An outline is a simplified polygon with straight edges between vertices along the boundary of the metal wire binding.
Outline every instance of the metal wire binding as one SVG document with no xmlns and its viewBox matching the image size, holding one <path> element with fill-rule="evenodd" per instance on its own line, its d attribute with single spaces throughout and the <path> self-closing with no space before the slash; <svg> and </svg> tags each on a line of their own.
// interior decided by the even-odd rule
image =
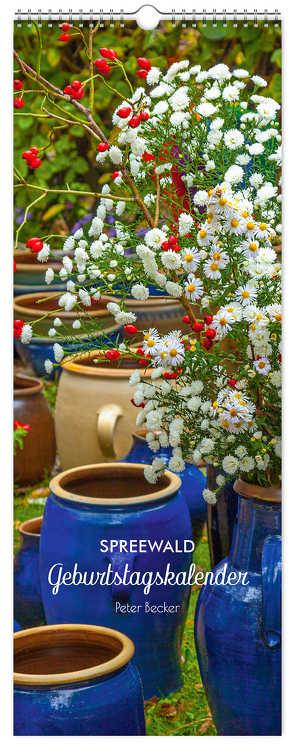
<svg viewBox="0 0 295 751">
<path fill-rule="evenodd" d="M 182 27 L 186 27 L 185 10 L 186 9 L 182 9 Z"/>
<path fill-rule="evenodd" d="M 60 28 L 62 25 L 62 11 L 63 10 L 59 9 L 59 24 L 58 24 Z"/>
<path fill-rule="evenodd" d="M 18 17 L 17 26 L 20 27 L 21 27 L 21 9 L 18 9 Z"/>
<path fill-rule="evenodd" d="M 38 9 L 38 27 L 42 27 L 41 11 L 41 9 Z"/>
<path fill-rule="evenodd" d="M 100 27 L 104 27 L 104 20 L 103 9 L 100 9 Z"/>
<path fill-rule="evenodd" d="M 79 9 L 79 28 L 83 28 L 83 10 L 81 9 Z"/>
<path fill-rule="evenodd" d="M 278 9 L 275 9 L 275 19 L 274 26 L 277 27 L 279 26 L 278 17 Z"/>
<path fill-rule="evenodd" d="M 233 13 L 234 15 L 233 23 L 233 27 L 237 27 L 237 9 L 234 9 Z"/>
<path fill-rule="evenodd" d="M 266 8 L 264 11 L 264 27 L 268 27 L 268 11 Z"/>
<path fill-rule="evenodd" d="M 120 12 L 120 27 L 124 27 L 124 9 L 121 9 Z"/>
<path fill-rule="evenodd" d="M 247 9 L 244 9 L 244 27 L 248 27 L 247 14 Z"/>
<path fill-rule="evenodd" d="M 172 9 L 172 27 L 175 27 L 176 25 L 175 13 L 175 9 Z"/>
<path fill-rule="evenodd" d="M 226 11 L 226 9 L 223 9 L 223 27 L 227 27 Z"/>
<path fill-rule="evenodd" d="M 192 12 L 192 27 L 196 28 L 196 9 L 193 9 Z"/>
<path fill-rule="evenodd" d="M 73 25 L 72 14 L 72 9 L 69 9 L 69 24 L 72 28 Z"/>
<path fill-rule="evenodd" d="M 213 9 L 213 27 L 216 28 L 217 26 L 216 13 L 216 9 Z"/>
<path fill-rule="evenodd" d="M 111 9 L 109 10 L 110 18 L 110 27 L 114 27 L 113 13 L 113 9 Z"/>
<path fill-rule="evenodd" d="M 48 12 L 48 27 L 51 28 L 52 28 L 52 10 L 51 8 Z"/>
<path fill-rule="evenodd" d="M 206 21 L 206 11 L 207 10 L 203 9 L 203 24 L 202 22 L 203 27 L 206 27 L 207 26 Z"/>
<path fill-rule="evenodd" d="M 93 28 L 93 10 L 92 8 L 89 12 L 89 27 L 92 28 Z"/>
<path fill-rule="evenodd" d="M 257 9 L 255 9 L 254 12 L 254 27 L 258 27 L 257 13 Z"/>
<path fill-rule="evenodd" d="M 234 8 L 233 13 L 229 13 L 230 19 L 233 15 L 233 26 L 237 28 L 238 22 L 243 20 L 245 28 L 249 23 L 249 17 L 254 23 L 254 27 L 258 27 L 258 15 L 263 22 L 265 27 L 269 27 L 269 20 L 273 21 L 275 27 L 279 27 L 281 20 L 281 14 L 278 9 L 269 13 L 267 9 L 258 13 L 257 8 L 250 12 L 246 9 L 242 12 Z M 32 12 L 31 8 L 25 13 L 18 9 L 15 13 L 18 28 L 22 25 L 22 18 L 28 22 L 28 26 L 32 27 L 32 16 L 37 18 L 38 26 L 42 26 L 42 19 L 48 22 L 48 26 L 52 27 L 53 18 L 57 18 L 59 27 L 62 27 L 64 13 L 60 8 L 58 12 L 53 12 L 51 8 L 47 13 L 40 9 L 36 12 Z M 159 10 L 153 5 L 149 4 L 143 4 L 140 8 L 129 13 L 123 9 L 119 11 L 109 10 L 106 14 L 109 18 L 111 28 L 115 25 L 114 16 L 118 18 L 122 27 L 126 18 L 133 17 L 143 8 L 152 8 L 162 16 L 166 17 L 170 14 Z M 192 19 L 192 26 L 196 28 L 196 24 L 198 15 L 196 9 L 189 11 L 183 9 L 177 12 L 174 8 L 171 12 L 172 27 L 175 27 L 177 15 L 182 24 L 183 28 L 187 26 L 187 15 Z M 222 22 L 225 28 L 228 24 L 228 10 L 218 11 L 215 9 L 209 13 L 203 8 L 202 17 L 202 23 L 203 27 L 207 27 L 207 18 L 212 19 L 213 27 L 217 27 L 217 16 Z M 77 12 L 72 10 L 67 11 L 70 17 L 70 25 L 73 26 L 73 16 L 79 18 L 79 26 L 83 28 L 83 16 L 88 20 L 88 16 L 93 26 L 94 13 L 92 9 L 87 13 L 81 9 Z M 99 13 L 100 28 L 105 26 L 103 8 Z"/>
<path fill-rule="evenodd" d="M 32 26 L 31 17 L 31 9 L 28 9 L 28 27 L 31 27 Z"/>
</svg>

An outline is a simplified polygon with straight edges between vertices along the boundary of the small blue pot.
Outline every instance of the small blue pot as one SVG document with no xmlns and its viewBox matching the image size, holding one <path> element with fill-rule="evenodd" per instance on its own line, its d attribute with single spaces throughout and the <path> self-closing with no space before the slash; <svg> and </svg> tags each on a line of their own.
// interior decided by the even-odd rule
<svg viewBox="0 0 295 751">
<path fill-rule="evenodd" d="M 40 536 L 42 521 L 43 517 L 38 517 L 22 523 L 18 530 L 21 536 L 21 546 L 15 557 L 14 564 L 14 615 L 17 621 L 19 621 L 23 629 L 39 626 L 45 621 L 45 615 L 41 591 L 41 587 L 39 571 L 39 558 Z"/>
<path fill-rule="evenodd" d="M 130 639 L 116 631 L 95 626 L 75 625 L 66 625 L 24 630 L 14 636 L 14 735 L 89 736 L 106 736 L 145 735 L 145 726 L 142 691 L 139 675 L 131 659 L 135 648 Z"/>
<path fill-rule="evenodd" d="M 109 463 L 81 467 L 65 471 L 53 479 L 50 484 L 51 492 L 47 499 L 42 526 L 40 550 L 40 573 L 42 593 L 47 623 L 82 623 L 96 624 L 118 629 L 130 637 L 135 645 L 135 662 L 141 677 L 145 698 L 166 695 L 180 688 L 182 684 L 180 657 L 181 640 L 189 602 L 190 590 L 188 576 L 192 559 L 192 531 L 188 509 L 180 490 L 181 480 L 171 472 L 165 472 L 156 485 L 151 485 L 144 479 L 142 464 Z M 71 585 L 54 588 L 55 580 L 72 571 Z M 157 578 L 158 583 L 146 589 L 149 580 Z M 140 545 L 140 540 L 147 541 Z"/>
<path fill-rule="evenodd" d="M 195 639 L 201 675 L 210 709 L 219 735 L 273 736 L 281 734 L 281 608 L 280 604 L 281 586 L 281 505 L 275 498 L 280 494 L 275 489 L 259 488 L 237 480 L 235 487 L 239 495 L 238 521 L 229 556 L 213 569 L 211 584 L 210 577 L 200 593 L 195 616 Z M 258 497 L 254 495 L 256 489 Z"/>
<path fill-rule="evenodd" d="M 196 546 L 202 534 L 204 523 L 206 519 L 207 505 L 203 497 L 202 492 L 206 485 L 206 481 L 205 477 L 199 468 L 193 465 L 187 464 L 184 471 L 178 474 L 182 482 L 180 493 L 184 496 L 188 507 L 192 525 L 193 539 Z M 151 464 L 156 455 L 160 457 L 168 464 L 172 454 L 172 447 L 164 448 L 160 447 L 156 454 L 150 449 L 146 440 L 146 430 L 140 429 L 133 433 L 133 445 L 129 453 L 123 461 L 128 462 L 146 464 Z"/>
</svg>

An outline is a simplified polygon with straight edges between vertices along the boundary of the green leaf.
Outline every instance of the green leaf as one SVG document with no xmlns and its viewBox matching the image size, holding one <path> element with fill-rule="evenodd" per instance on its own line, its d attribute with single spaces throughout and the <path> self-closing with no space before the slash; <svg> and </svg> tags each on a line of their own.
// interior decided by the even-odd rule
<svg viewBox="0 0 295 751">
<path fill-rule="evenodd" d="M 52 206 L 44 213 L 42 217 L 42 221 L 46 221 L 54 216 L 55 216 L 64 210 L 65 206 L 64 204 L 56 204 Z"/>
<path fill-rule="evenodd" d="M 47 51 L 47 59 L 50 66 L 55 67 L 58 65 L 61 59 L 61 51 L 59 48 L 55 47 L 49 47 Z"/>
<path fill-rule="evenodd" d="M 271 62 L 275 62 L 278 66 L 280 69 L 281 67 L 281 49 L 278 49 L 274 51 L 270 59 Z"/>
<path fill-rule="evenodd" d="M 23 130 L 27 130 L 32 127 L 34 120 L 34 118 L 30 116 L 28 118 L 27 116 L 25 117 L 20 116 L 18 119 L 18 123 L 19 127 Z"/>
</svg>

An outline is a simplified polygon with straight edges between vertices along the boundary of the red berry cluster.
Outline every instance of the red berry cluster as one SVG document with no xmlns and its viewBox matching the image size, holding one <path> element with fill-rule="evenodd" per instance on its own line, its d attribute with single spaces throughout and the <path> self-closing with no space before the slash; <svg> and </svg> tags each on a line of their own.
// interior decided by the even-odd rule
<svg viewBox="0 0 295 751">
<path fill-rule="evenodd" d="M 13 83 L 13 88 L 18 91 L 22 89 L 23 85 L 22 81 L 18 79 L 15 79 Z"/>
<path fill-rule="evenodd" d="M 37 155 L 39 153 L 39 149 L 35 147 L 32 147 L 32 148 L 22 153 L 22 158 L 26 160 L 27 165 L 32 169 L 37 169 L 35 168 L 41 167 L 40 166 L 42 162 L 41 158 L 38 158 Z"/>
<path fill-rule="evenodd" d="M 37 253 L 43 248 L 43 242 L 38 237 L 34 237 L 29 239 L 26 245 L 32 252 Z"/>
<path fill-rule="evenodd" d="M 152 66 L 149 60 L 145 58 L 139 58 L 138 61 L 138 66 L 139 64 L 141 70 L 137 71 L 137 75 L 141 78 L 146 78 Z"/>
<path fill-rule="evenodd" d="M 71 36 L 68 32 L 70 28 L 70 25 L 67 23 L 63 23 L 61 28 L 63 33 L 59 36 L 59 40 L 62 41 L 67 42 L 70 40 Z"/>
<path fill-rule="evenodd" d="M 117 360 L 120 356 L 121 353 L 119 351 L 115 350 L 110 350 L 106 352 L 106 356 L 108 360 L 113 361 Z"/>
<path fill-rule="evenodd" d="M 178 240 L 177 236 L 173 235 L 172 235 L 170 236 L 169 236 L 168 240 L 163 242 L 161 247 L 162 247 L 164 251 L 171 250 L 178 252 L 181 250 L 179 243 L 178 245 Z"/>
<path fill-rule="evenodd" d="M 79 80 L 75 80 L 70 84 L 65 87 L 64 92 L 66 94 L 77 100 L 81 100 L 84 95 L 84 90 L 80 81 Z"/>
<path fill-rule="evenodd" d="M 207 327 L 205 331 L 205 325 L 200 321 L 197 321 L 192 325 L 189 318 L 187 315 L 182 318 L 182 322 L 189 324 L 193 331 L 197 333 L 205 332 L 205 337 L 203 343 L 206 350 L 209 350 L 213 345 L 213 341 L 216 335 L 216 331 L 212 328 L 210 328 L 213 320 L 213 315 L 208 315 L 204 317 L 204 322 Z M 187 350 L 190 349 L 189 343 L 186 348 Z"/>
<path fill-rule="evenodd" d="M 94 64 L 99 71 L 102 75 L 105 75 L 110 72 L 111 68 L 109 64 L 106 61 L 106 59 L 113 60 L 117 59 L 117 54 L 113 49 L 105 48 L 101 48 L 100 51 L 102 58 L 96 60 L 95 59 Z M 105 59 L 101 59 L 103 58 L 107 58 Z"/>
<path fill-rule="evenodd" d="M 25 103 L 23 98 L 21 97 L 16 97 L 13 102 L 15 110 L 16 109 L 21 109 L 24 105 Z"/>
<path fill-rule="evenodd" d="M 22 330 L 25 322 L 19 319 L 15 319 L 14 322 L 13 334 L 14 338 L 19 339 L 21 335 Z"/>
</svg>

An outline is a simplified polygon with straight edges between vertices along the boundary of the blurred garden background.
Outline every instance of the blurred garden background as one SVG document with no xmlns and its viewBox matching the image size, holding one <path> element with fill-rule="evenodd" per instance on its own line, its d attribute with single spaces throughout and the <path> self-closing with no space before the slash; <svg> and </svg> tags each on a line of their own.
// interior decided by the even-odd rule
<svg viewBox="0 0 295 751">
<path fill-rule="evenodd" d="M 173 27 L 170 21 L 161 21 L 156 29 L 145 31 L 139 28 L 135 22 L 125 22 L 123 29 L 117 21 L 112 28 L 107 22 L 104 28 L 98 29 L 94 37 L 94 59 L 100 57 L 99 47 L 114 48 L 124 64 L 134 87 L 145 83 L 136 76 L 138 58 L 143 55 L 163 71 L 174 62 L 185 59 L 206 69 L 221 61 L 232 67 L 241 67 L 266 79 L 269 85 L 262 92 L 281 103 L 281 29 L 272 23 L 265 27 L 262 21 L 255 28 L 253 20 L 246 28 L 240 21 L 235 28 L 232 21 L 224 28 L 220 20 L 214 28 L 211 20 L 205 28 L 200 21 L 195 28 L 178 23 Z M 33 93 L 27 78 L 23 87 L 30 91 L 25 98 L 25 108 L 15 112 L 15 129 L 14 133 L 15 165 L 27 182 L 50 188 L 66 188 L 67 183 L 72 190 L 96 191 L 108 181 L 113 170 L 112 165 L 105 162 L 103 166 L 95 162 L 96 142 L 78 123 L 74 126 L 58 125 L 57 121 L 41 112 L 43 93 Z M 95 197 L 52 193 L 41 206 L 34 207 L 19 239 L 24 244 L 31 235 L 42 236 L 49 233 L 65 235 L 90 222 L 95 213 L 98 202 Z M 73 40 L 66 44 L 58 40 L 60 29 L 56 22 L 51 29 L 43 22 L 42 31 L 41 74 L 51 82 L 62 89 L 74 79 L 86 80 L 89 76 L 88 62 L 82 41 L 74 33 Z M 95 94 L 94 119 L 109 139 L 114 133 L 111 114 L 121 101 L 100 77 L 95 79 Z M 14 46 L 21 59 L 36 69 L 38 54 L 38 25 L 29 27 L 24 23 L 21 28 L 15 27 Z M 36 198 L 36 191 L 25 185 L 15 191 L 15 217 L 16 229 L 23 222 L 25 208 Z M 32 146 L 44 148 L 41 167 L 34 172 L 26 164 L 20 155 Z M 123 96 L 128 96 L 128 88 L 121 69 L 117 68 L 112 71 L 111 82 Z M 62 102 L 63 109 L 69 111 L 74 119 L 72 104 Z M 15 62 L 14 77 L 22 77 Z M 88 40 L 88 28 L 86 23 L 82 31 Z M 51 112 L 58 115 L 58 110 L 52 103 Z M 59 248 L 58 238 L 51 246 Z M 32 82 L 32 89 L 37 89 L 37 84 Z M 87 106 L 87 96 L 82 102 Z"/>
</svg>

